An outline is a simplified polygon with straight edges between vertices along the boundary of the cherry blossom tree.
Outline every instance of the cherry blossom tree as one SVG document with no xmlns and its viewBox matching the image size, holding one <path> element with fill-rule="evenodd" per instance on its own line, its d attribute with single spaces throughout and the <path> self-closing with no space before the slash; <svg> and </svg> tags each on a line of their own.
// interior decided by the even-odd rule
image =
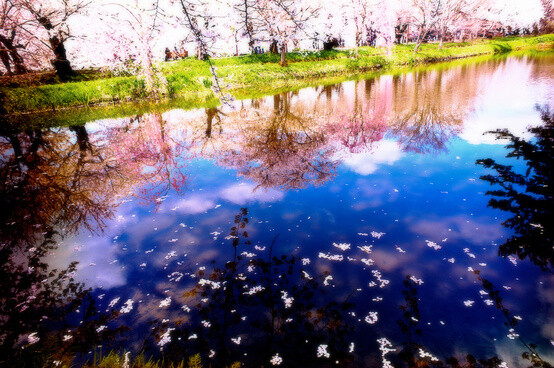
<svg viewBox="0 0 554 368">
<path fill-rule="evenodd" d="M 254 46 L 258 40 L 260 29 L 260 21 L 257 17 L 256 6 L 256 0 L 238 0 L 234 5 L 234 9 L 238 14 L 240 19 L 238 23 L 237 31 L 241 33 L 242 36 L 247 38 L 248 42 L 248 46 L 251 53 L 254 52 Z"/>
<path fill-rule="evenodd" d="M 127 60 L 133 60 L 138 63 L 139 75 L 144 82 L 146 93 L 152 95 L 161 95 L 167 93 L 167 82 L 161 72 L 156 70 L 154 66 L 153 46 L 167 21 L 166 15 L 159 2 L 153 3 L 147 0 L 121 0 L 115 3 L 105 1 L 101 14 L 105 17 L 106 32 L 111 41 L 115 62 L 119 62 Z"/>
<path fill-rule="evenodd" d="M 194 44 L 200 58 L 231 53 L 238 54 L 247 48 L 251 53 L 255 46 L 270 42 L 281 55 L 281 64 L 285 64 L 287 47 L 293 44 L 298 47 L 309 40 L 315 49 L 321 41 L 342 40 L 349 46 L 357 47 L 368 44 L 387 47 L 390 51 L 395 38 L 395 28 L 400 23 L 416 36 L 414 51 L 435 31 L 441 43 L 448 36 L 460 38 L 465 34 L 486 36 L 499 32 L 518 33 L 540 23 L 544 31 L 552 21 L 551 0 L 529 0 L 524 3 L 516 0 L 351 0 L 340 2 L 328 0 L 192 0 L 5 0 L 0 3 L 0 68 L 7 74 L 20 74 L 30 70 L 55 68 L 60 80 L 69 80 L 74 68 L 91 67 L 107 67 L 115 69 L 124 61 L 133 60 L 139 68 L 147 93 L 160 94 L 166 93 L 166 85 L 161 74 L 156 71 L 156 61 L 163 59 L 165 48 Z"/>
<path fill-rule="evenodd" d="M 277 43 L 281 56 L 280 65 L 286 65 L 286 54 L 288 42 L 294 39 L 300 31 L 304 30 L 307 22 L 317 14 L 317 9 L 311 6 L 292 0 L 257 0 L 256 5 L 256 10 L 259 15 L 264 29 L 270 39 Z"/>
<path fill-rule="evenodd" d="M 439 40 L 439 49 L 442 49 L 444 40 L 447 34 L 462 27 L 464 22 L 470 22 L 477 19 L 476 16 L 482 7 L 486 7 L 489 1 L 465 0 L 439 0 L 438 4 L 437 21 L 437 28 Z"/>
<path fill-rule="evenodd" d="M 332 43 L 333 40 L 337 41 L 347 37 L 350 20 L 349 21 L 348 3 L 342 3 L 338 5 L 336 1 L 328 0 L 320 0 L 313 6 L 318 9 L 317 16 L 310 20 L 307 25 L 307 32 L 312 35 L 312 47 L 316 48 L 320 47 L 321 41 L 325 47 L 325 43 Z"/>
<path fill-rule="evenodd" d="M 410 12 L 410 23 L 417 29 L 417 33 L 414 50 L 414 54 L 418 52 L 420 46 L 426 38 L 430 31 L 435 27 L 439 20 L 440 4 L 441 0 L 409 0 Z"/>
<path fill-rule="evenodd" d="M 210 14 L 209 7 L 205 2 L 193 0 L 178 0 L 183 15 L 179 21 L 180 25 L 188 29 L 191 34 L 191 39 L 196 45 L 198 59 L 209 59 L 211 46 L 215 41 L 217 35 L 215 31 L 215 25 L 214 17 Z"/>
<path fill-rule="evenodd" d="M 534 23 L 538 23 L 545 12 L 540 0 L 528 0 L 523 2 L 512 0 L 492 0 L 490 9 L 487 15 L 489 20 L 497 23 L 509 31 L 516 32 L 516 33 L 524 29 L 530 29 Z"/>
<path fill-rule="evenodd" d="M 552 1 L 550 0 L 541 0 L 542 5 L 544 10 L 544 14 L 540 21 L 541 32 L 550 33 L 554 30 L 554 5 Z"/>
<path fill-rule="evenodd" d="M 68 23 L 69 19 L 77 14 L 84 12 L 90 1 L 86 0 L 8 0 L 15 6 L 29 15 L 28 23 L 38 29 L 42 30 L 46 40 L 42 41 L 50 49 L 54 56 L 51 62 L 60 80 L 64 81 L 68 80 L 75 74 L 67 55 L 66 47 L 66 43 L 73 35 Z M 29 34 L 33 31 L 28 30 L 29 37 L 38 37 L 34 34 Z"/>
<path fill-rule="evenodd" d="M 389 0 L 350 0 L 339 7 L 334 2 L 324 7 L 330 6 L 331 12 L 337 15 L 331 17 L 331 19 L 338 19 L 338 13 L 342 15 L 342 21 L 345 25 L 347 36 L 354 39 L 349 44 L 355 48 L 355 55 L 358 56 L 358 47 L 367 45 L 391 47 L 394 41 L 396 20 L 397 6 L 395 1 Z M 335 29 L 340 29 L 336 24 L 330 24 L 326 27 L 332 35 Z"/>
<path fill-rule="evenodd" d="M 0 6 L 0 58 L 8 74 L 12 75 L 12 65 L 13 67 L 13 73 L 20 74 L 27 72 L 27 71 L 21 51 L 24 47 L 20 35 L 22 26 L 24 22 L 22 18 L 22 10 L 16 6 L 12 1 L 5 1 Z"/>
<path fill-rule="evenodd" d="M 348 7 L 352 16 L 352 22 L 354 26 L 355 30 L 355 55 L 358 56 L 358 47 L 364 45 L 367 40 L 368 36 L 368 32 L 373 28 L 371 22 L 371 14 L 370 5 L 369 1 L 365 0 L 350 0 Z"/>
<path fill-rule="evenodd" d="M 376 46 L 382 46 L 386 47 L 389 54 L 391 53 L 391 48 L 395 40 L 395 27 L 397 22 L 398 4 L 392 0 L 374 0 L 374 9 L 372 13 L 373 23 L 374 28 L 376 31 Z"/>
</svg>

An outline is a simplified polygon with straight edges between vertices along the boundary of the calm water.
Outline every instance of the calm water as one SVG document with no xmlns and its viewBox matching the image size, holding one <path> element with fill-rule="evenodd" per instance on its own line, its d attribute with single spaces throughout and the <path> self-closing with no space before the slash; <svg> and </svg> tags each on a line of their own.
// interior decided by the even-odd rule
<svg viewBox="0 0 554 368">
<path fill-rule="evenodd" d="M 82 362 L 100 351 L 144 351 L 149 355 L 178 359 L 200 353 L 205 365 L 224 366 L 239 360 L 248 366 L 405 366 L 420 360 L 445 362 L 450 356 L 498 357 L 511 368 L 531 365 L 520 357 L 535 344 L 541 360 L 554 363 L 554 294 L 552 222 L 552 111 L 554 107 L 554 57 L 498 59 L 302 90 L 216 108 L 146 114 L 66 128 L 17 130 L 4 127 L 0 138 L 2 187 L 0 336 L 2 340 L 2 365 L 17 365 L 37 353 L 51 364 L 78 353 Z M 509 140 L 526 144 L 519 159 L 510 156 Z M 507 128 L 514 137 L 486 132 Z"/>
</svg>

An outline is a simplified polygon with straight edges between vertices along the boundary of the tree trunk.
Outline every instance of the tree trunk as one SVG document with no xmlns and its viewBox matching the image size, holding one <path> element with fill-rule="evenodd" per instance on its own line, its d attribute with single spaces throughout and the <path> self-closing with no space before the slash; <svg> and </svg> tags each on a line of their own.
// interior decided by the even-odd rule
<svg viewBox="0 0 554 368">
<path fill-rule="evenodd" d="M 13 75 L 11 68 L 9 55 L 6 49 L 0 48 L 0 58 L 2 62 L 3 63 L 8 75 Z"/>
<path fill-rule="evenodd" d="M 6 52 L 8 56 L 8 62 L 10 58 L 14 66 L 14 74 L 23 74 L 28 71 L 24 64 L 23 58 L 19 54 L 17 48 L 13 43 L 15 37 L 15 33 L 12 33 L 12 37 L 9 38 L 4 36 L 0 35 L 0 43 L 4 45 L 4 49 L 2 53 Z M 4 56 L 2 56 L 2 60 L 4 63 Z"/>
<path fill-rule="evenodd" d="M 278 42 L 275 40 L 274 39 L 270 45 L 269 50 L 270 53 L 277 54 L 278 52 Z"/>
<path fill-rule="evenodd" d="M 280 65 L 282 66 L 286 66 L 286 43 L 284 43 L 281 45 L 280 56 Z"/>
<path fill-rule="evenodd" d="M 424 32 L 422 29 L 418 35 L 415 42 L 414 53 L 417 54 L 419 50 L 419 48 L 423 42 L 423 41 L 425 38 L 427 32 Z"/>
<path fill-rule="evenodd" d="M 90 151 L 92 150 L 92 146 L 90 142 L 89 135 L 84 125 L 75 125 L 68 128 L 76 134 L 77 142 L 79 146 L 79 148 L 81 152 Z"/>
<path fill-rule="evenodd" d="M 355 56 L 357 59 L 359 55 L 358 50 L 358 49 L 361 44 L 361 31 L 360 33 L 357 29 L 356 31 L 355 40 Z"/>
<path fill-rule="evenodd" d="M 205 134 L 207 138 L 211 138 L 212 134 L 212 132 L 213 120 L 216 115 L 218 111 L 217 108 L 208 108 L 206 109 L 207 121 L 207 125 L 206 129 Z"/>
<path fill-rule="evenodd" d="M 143 78 L 144 82 L 145 91 L 147 95 L 155 96 L 160 94 L 161 90 L 160 89 L 162 81 L 158 80 L 156 73 L 153 66 L 152 56 L 148 46 L 143 48 L 140 63 L 141 66 L 140 71 L 140 76 Z"/>
<path fill-rule="evenodd" d="M 415 46 L 414 49 L 414 53 L 417 54 L 420 46 L 421 45 L 421 41 L 420 40 L 416 40 Z"/>
<path fill-rule="evenodd" d="M 71 79 L 75 74 L 67 58 L 65 46 L 62 37 L 54 36 L 49 39 L 53 51 L 55 56 L 55 58 L 52 62 L 58 76 L 61 81 L 67 81 Z"/>
<path fill-rule="evenodd" d="M 18 53 L 16 48 L 13 48 L 13 49 L 9 51 L 9 53 L 14 63 L 14 67 L 16 75 L 17 74 L 23 74 L 28 72 L 28 69 L 25 67 L 24 62 L 22 58 Z"/>
<path fill-rule="evenodd" d="M 76 74 L 73 70 L 67 57 L 64 41 L 63 37 L 59 31 L 56 35 L 53 32 L 54 26 L 48 17 L 41 16 L 37 18 L 37 19 L 40 24 L 47 30 L 50 36 L 49 41 L 53 52 L 55 57 L 51 62 L 55 69 L 56 73 L 61 81 L 67 81 Z"/>
<path fill-rule="evenodd" d="M 248 37 L 248 42 L 250 54 L 254 54 L 255 52 L 254 46 L 255 42 L 253 35 L 253 27 L 250 20 L 249 11 L 248 13 L 249 7 L 248 0 L 243 0 L 244 6 L 244 28 Z"/>
</svg>

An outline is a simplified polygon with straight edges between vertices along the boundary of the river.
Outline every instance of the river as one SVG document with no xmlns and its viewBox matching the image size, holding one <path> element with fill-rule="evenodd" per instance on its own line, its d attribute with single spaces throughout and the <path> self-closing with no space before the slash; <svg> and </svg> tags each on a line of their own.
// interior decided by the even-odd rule
<svg viewBox="0 0 554 368">
<path fill-rule="evenodd" d="M 147 113 L 67 127 L 3 129 L 0 138 L 3 208 L 1 226 L 2 260 L 0 326 L 2 365 L 17 366 L 36 354 L 48 365 L 64 363 L 77 354 L 77 363 L 93 359 L 95 352 L 126 351 L 177 360 L 199 354 L 205 366 L 229 366 L 238 360 L 246 366 L 413 366 L 419 361 L 436 364 L 456 355 L 462 365 L 467 354 L 515 368 L 531 365 L 522 352 L 540 362 L 554 363 L 554 303 L 552 195 L 552 140 L 554 97 L 554 56 L 514 56 L 428 67 L 409 72 L 305 89 L 208 108 Z"/>
</svg>

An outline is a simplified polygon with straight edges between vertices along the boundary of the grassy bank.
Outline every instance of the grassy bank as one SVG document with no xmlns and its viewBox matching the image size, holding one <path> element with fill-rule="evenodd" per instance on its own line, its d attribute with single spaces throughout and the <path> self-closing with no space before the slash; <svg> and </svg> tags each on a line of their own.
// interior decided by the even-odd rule
<svg viewBox="0 0 554 368">
<path fill-rule="evenodd" d="M 535 37 L 480 40 L 467 43 L 446 43 L 441 51 L 436 44 L 423 44 L 418 54 L 413 54 L 413 45 L 397 45 L 388 56 L 385 49 L 366 47 L 358 49 L 359 57 L 355 58 L 352 50 L 341 50 L 310 52 L 295 52 L 287 54 L 288 66 L 284 67 L 278 65 L 279 55 L 267 54 L 225 58 L 212 60 L 225 92 L 229 92 L 238 97 L 261 95 L 312 83 L 321 79 L 338 78 L 345 78 L 378 70 L 392 70 L 423 64 L 482 55 L 498 54 L 516 50 L 554 50 L 554 35 L 545 35 Z M 50 113 L 55 110 L 79 106 L 95 106 L 103 103 L 118 104 L 124 102 L 142 100 L 145 106 L 159 103 L 147 99 L 143 81 L 135 76 L 102 78 L 66 83 L 40 85 L 8 86 L 0 87 L 0 115 L 11 115 L 41 111 Z M 217 103 L 217 98 L 212 91 L 212 78 L 208 63 L 193 58 L 183 60 L 160 63 L 158 67 L 167 79 L 170 98 L 179 100 L 179 105 L 203 105 Z"/>
<path fill-rule="evenodd" d="M 187 359 L 182 359 L 178 361 L 174 361 L 169 359 L 157 359 L 147 358 L 143 353 L 135 357 L 130 357 L 130 353 L 126 354 L 119 354 L 111 351 L 108 355 L 101 357 L 96 357 L 90 362 L 85 363 L 82 367 L 87 368 L 158 368 L 196 368 L 211 367 L 211 364 L 204 364 L 199 354 L 192 356 Z M 70 361 L 58 365 L 59 368 L 68 368 L 76 366 Z M 239 362 L 236 362 L 227 367 L 221 367 L 224 368 L 239 368 L 243 365 Z"/>
</svg>

